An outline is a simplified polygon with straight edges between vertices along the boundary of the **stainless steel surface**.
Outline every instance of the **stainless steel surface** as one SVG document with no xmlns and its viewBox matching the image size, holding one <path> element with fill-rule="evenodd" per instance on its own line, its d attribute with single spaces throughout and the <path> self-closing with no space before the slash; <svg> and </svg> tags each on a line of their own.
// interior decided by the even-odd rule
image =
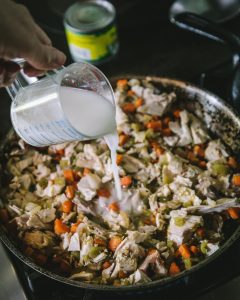
<svg viewBox="0 0 240 300">
<path fill-rule="evenodd" d="M 14 268 L 2 244 L 0 242 L 0 295 L 0 299 L 9 300 L 27 300 L 27 298 L 21 285 L 18 278 Z"/>
<path fill-rule="evenodd" d="M 170 9 L 170 17 L 174 17 L 176 15 L 180 13 L 187 12 L 195 13 L 201 15 L 210 20 L 219 23 L 225 22 L 240 13 L 240 0 L 178 0 L 173 3 Z"/>
</svg>

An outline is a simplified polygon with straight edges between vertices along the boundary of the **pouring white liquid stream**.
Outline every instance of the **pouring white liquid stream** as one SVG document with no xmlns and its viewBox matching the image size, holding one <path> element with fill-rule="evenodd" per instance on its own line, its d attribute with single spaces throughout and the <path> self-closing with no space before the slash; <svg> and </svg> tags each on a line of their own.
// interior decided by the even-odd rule
<svg viewBox="0 0 240 300">
<path fill-rule="evenodd" d="M 79 131 L 89 136 L 96 136 L 103 132 L 107 132 L 112 129 L 116 127 L 115 115 L 115 111 L 113 105 L 107 100 L 103 97 L 93 92 L 84 90 L 75 89 L 73 88 L 61 87 L 60 90 L 61 103 L 63 110 L 72 126 Z M 112 169 L 115 185 L 116 192 L 118 200 L 120 200 L 122 196 L 121 185 L 119 176 L 118 167 L 116 163 L 116 153 L 118 146 L 118 134 L 116 128 L 113 132 L 108 134 L 103 137 L 110 150 L 111 157 L 112 163 Z M 79 110 L 81 113 L 79 118 Z M 91 120 L 91 123 L 88 121 Z"/>
</svg>

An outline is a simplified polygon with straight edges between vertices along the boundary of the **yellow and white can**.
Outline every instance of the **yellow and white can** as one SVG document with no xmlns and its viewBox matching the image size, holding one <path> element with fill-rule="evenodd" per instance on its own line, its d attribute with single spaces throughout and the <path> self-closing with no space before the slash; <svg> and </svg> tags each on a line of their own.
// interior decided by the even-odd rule
<svg viewBox="0 0 240 300">
<path fill-rule="evenodd" d="M 116 17 L 116 12 L 114 6 L 106 0 L 89 0 L 87 1 L 79 1 L 68 8 L 64 17 L 64 23 L 66 35 L 70 52 L 73 60 L 77 62 L 84 61 L 94 64 L 99 64 L 113 57 L 118 51 L 119 45 L 116 25 L 115 21 Z"/>
</svg>

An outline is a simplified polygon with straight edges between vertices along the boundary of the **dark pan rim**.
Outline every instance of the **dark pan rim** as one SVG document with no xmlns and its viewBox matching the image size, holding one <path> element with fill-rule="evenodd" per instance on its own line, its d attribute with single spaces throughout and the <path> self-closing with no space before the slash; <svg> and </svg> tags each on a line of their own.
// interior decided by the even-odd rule
<svg viewBox="0 0 240 300">
<path fill-rule="evenodd" d="M 93 284 L 74 280 L 58 275 L 39 266 L 23 254 L 13 243 L 9 238 L 3 225 L 0 228 L 0 239 L 12 253 L 18 257 L 23 262 L 36 271 L 50 278 L 62 283 L 77 287 L 94 291 L 115 292 L 123 293 L 148 292 L 154 287 L 154 290 L 161 289 L 165 286 L 185 277 L 202 268 L 213 261 L 228 249 L 240 236 L 240 226 L 236 229 L 229 239 L 214 253 L 190 269 L 186 270 L 175 276 L 160 279 L 148 283 L 117 287 L 110 285 Z M 240 119 L 237 112 L 228 104 L 219 97 L 204 89 L 198 87 L 190 83 L 171 78 L 151 76 L 127 75 L 120 75 L 112 78 L 110 81 L 113 85 L 118 79 L 125 78 L 129 79 L 132 78 L 143 79 L 147 77 L 152 79 L 153 81 L 185 89 L 203 97 L 205 96 L 211 99 L 212 103 L 216 106 L 222 109 L 224 108 L 230 116 L 234 118 L 240 129 Z M 5 145 L 3 141 L 2 146 Z"/>
</svg>

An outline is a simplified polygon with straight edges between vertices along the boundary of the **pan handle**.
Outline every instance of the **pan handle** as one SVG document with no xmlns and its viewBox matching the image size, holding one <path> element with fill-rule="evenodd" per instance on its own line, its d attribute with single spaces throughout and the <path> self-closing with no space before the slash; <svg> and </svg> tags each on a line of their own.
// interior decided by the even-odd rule
<svg viewBox="0 0 240 300">
<path fill-rule="evenodd" d="M 234 34 L 228 31 L 211 21 L 203 17 L 193 13 L 184 12 L 186 13 L 181 13 L 171 18 L 171 22 L 183 29 L 199 34 L 208 38 L 225 44 L 229 46 L 233 53 L 237 54 L 239 57 L 240 51 L 240 38 Z"/>
</svg>

